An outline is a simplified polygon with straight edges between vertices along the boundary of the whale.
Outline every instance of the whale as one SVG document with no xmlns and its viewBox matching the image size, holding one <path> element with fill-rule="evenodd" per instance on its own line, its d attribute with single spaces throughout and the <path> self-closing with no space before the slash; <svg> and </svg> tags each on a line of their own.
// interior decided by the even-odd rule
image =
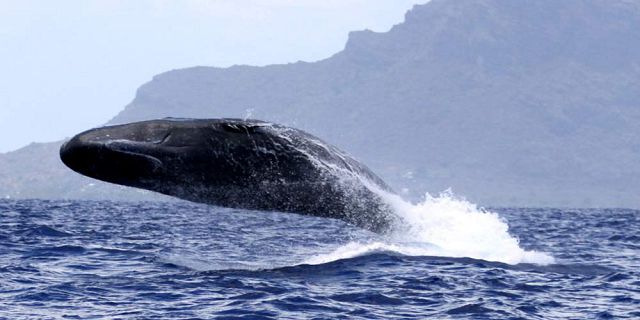
<svg viewBox="0 0 640 320">
<path fill-rule="evenodd" d="M 364 165 L 343 151 L 302 130 L 265 121 L 244 119 L 188 119 L 166 118 L 96 128 L 77 134 L 60 147 L 60 158 L 65 165 L 80 174 L 110 183 L 144 189 L 190 201 L 226 207 L 266 211 L 274 211 L 338 219 L 361 228 L 378 233 L 386 233 L 398 224 L 399 218 L 381 195 L 394 192 L 385 182 Z"/>
</svg>

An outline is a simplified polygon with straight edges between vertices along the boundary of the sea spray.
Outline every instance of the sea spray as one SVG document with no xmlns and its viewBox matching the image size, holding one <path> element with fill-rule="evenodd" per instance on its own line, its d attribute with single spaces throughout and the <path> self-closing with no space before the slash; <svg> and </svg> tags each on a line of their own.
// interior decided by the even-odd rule
<svg viewBox="0 0 640 320">
<path fill-rule="evenodd" d="M 384 192 L 379 193 L 403 220 L 404 226 L 400 226 L 383 240 L 362 242 L 354 241 L 340 247 L 329 253 L 316 255 L 306 260 L 307 264 L 318 264 L 378 252 L 396 252 L 404 255 L 417 256 L 431 256 L 464 257 L 514 264 L 523 263 L 549 264 L 554 262 L 554 258 L 545 253 L 525 250 L 520 247 L 517 239 L 509 234 L 507 223 L 495 213 L 483 209 L 463 199 L 455 197 L 452 192 L 448 190 L 435 197 L 427 194 L 422 202 L 413 204 L 402 199 L 398 196 Z"/>
<path fill-rule="evenodd" d="M 381 199 L 378 214 L 388 214 L 382 219 L 396 225 L 391 232 L 383 235 L 381 240 L 353 241 L 329 253 L 316 255 L 303 262 L 310 264 L 318 264 L 380 251 L 391 251 L 406 255 L 460 257 L 464 257 L 515 264 L 523 263 L 549 264 L 554 262 L 553 257 L 545 253 L 524 250 L 519 245 L 518 239 L 509 234 L 507 223 L 495 213 L 483 209 L 461 198 L 455 197 L 450 189 L 434 197 L 427 193 L 424 200 L 417 204 L 412 204 L 391 191 L 382 180 L 367 170 L 360 169 L 355 160 L 347 154 L 317 139 L 308 139 L 308 143 L 314 144 L 318 147 L 308 149 L 316 152 L 323 151 L 332 155 L 331 162 L 304 148 L 298 149 L 308 160 L 326 174 L 329 179 L 351 194 L 351 198 L 358 199 L 364 203 L 363 207 L 370 207 L 370 199 L 361 196 L 371 192 Z M 290 139 L 295 139 L 295 135 L 289 136 L 289 129 L 285 129 L 280 132 L 280 136 Z"/>
</svg>

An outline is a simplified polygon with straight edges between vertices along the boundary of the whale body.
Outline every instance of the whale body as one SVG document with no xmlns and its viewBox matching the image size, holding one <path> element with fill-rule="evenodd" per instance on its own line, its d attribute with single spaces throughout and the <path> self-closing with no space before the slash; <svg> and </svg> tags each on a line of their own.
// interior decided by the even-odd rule
<svg viewBox="0 0 640 320">
<path fill-rule="evenodd" d="M 60 150 L 60 158 L 68 167 L 81 174 L 107 182 L 149 190 L 191 201 L 235 208 L 286 212 L 340 219 L 373 232 L 383 232 L 391 228 L 398 218 L 380 196 L 381 192 L 391 192 L 390 188 L 365 166 L 337 148 L 304 131 L 276 124 L 255 120 L 225 119 L 173 119 L 169 118 L 96 128 L 80 133 L 65 143 Z"/>
</svg>

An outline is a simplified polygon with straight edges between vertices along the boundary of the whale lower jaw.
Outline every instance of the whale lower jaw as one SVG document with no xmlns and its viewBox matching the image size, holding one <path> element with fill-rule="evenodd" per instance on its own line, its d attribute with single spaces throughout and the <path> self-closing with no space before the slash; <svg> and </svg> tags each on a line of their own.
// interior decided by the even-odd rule
<svg viewBox="0 0 640 320">
<path fill-rule="evenodd" d="M 143 152 L 143 150 L 137 151 L 141 147 L 136 143 L 130 144 L 123 141 L 91 142 L 75 141 L 72 139 L 64 144 L 61 148 L 60 155 L 62 162 L 70 168 L 79 173 L 93 178 L 109 182 L 120 184 L 143 187 L 145 183 L 144 177 L 152 177 L 162 171 L 164 168 L 162 161 L 155 157 Z"/>
</svg>

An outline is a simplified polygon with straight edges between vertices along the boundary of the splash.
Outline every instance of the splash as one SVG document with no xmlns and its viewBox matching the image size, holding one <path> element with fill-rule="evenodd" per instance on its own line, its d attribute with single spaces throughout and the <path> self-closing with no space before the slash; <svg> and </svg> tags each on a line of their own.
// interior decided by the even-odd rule
<svg viewBox="0 0 640 320">
<path fill-rule="evenodd" d="M 247 109 L 246 109 L 244 114 L 242 118 L 245 122 L 246 121 L 253 117 L 254 110 L 253 108 L 249 108 Z"/>
<path fill-rule="evenodd" d="M 383 241 L 361 242 L 351 242 L 329 253 L 313 256 L 304 262 L 310 264 L 318 264 L 378 252 L 389 251 L 412 256 L 432 256 L 463 257 L 514 264 L 523 263 L 532 263 L 544 265 L 554 263 L 554 258 L 546 253 L 524 250 L 519 245 L 518 239 L 509 234 L 507 223 L 495 213 L 482 209 L 463 199 L 456 198 L 449 190 L 436 197 L 427 194 L 424 201 L 415 205 L 405 201 L 398 196 L 387 193 L 380 193 L 383 197 L 401 217 L 405 222 L 405 226 L 397 229 Z"/>
<path fill-rule="evenodd" d="M 345 192 L 349 193 L 352 198 L 364 203 L 361 207 L 373 210 L 368 199 L 363 199 L 363 188 L 382 198 L 381 207 L 386 205 L 399 216 L 402 225 L 381 242 L 352 242 L 328 254 L 315 256 L 304 262 L 311 264 L 323 263 L 378 251 L 391 251 L 409 255 L 421 255 L 455 257 L 465 257 L 512 264 L 525 263 L 549 264 L 554 262 L 554 258 L 545 253 L 524 250 L 519 245 L 518 239 L 508 233 L 508 224 L 495 213 L 480 208 L 464 199 L 456 198 L 449 189 L 436 197 L 426 194 L 425 200 L 417 204 L 411 203 L 385 189 L 386 184 L 351 156 L 309 135 L 304 141 L 293 141 L 299 138 L 297 134 L 291 134 L 291 128 L 280 128 L 278 133 L 280 137 L 297 147 L 298 151 L 329 177 L 337 178 L 333 182 L 344 187 Z"/>
</svg>

